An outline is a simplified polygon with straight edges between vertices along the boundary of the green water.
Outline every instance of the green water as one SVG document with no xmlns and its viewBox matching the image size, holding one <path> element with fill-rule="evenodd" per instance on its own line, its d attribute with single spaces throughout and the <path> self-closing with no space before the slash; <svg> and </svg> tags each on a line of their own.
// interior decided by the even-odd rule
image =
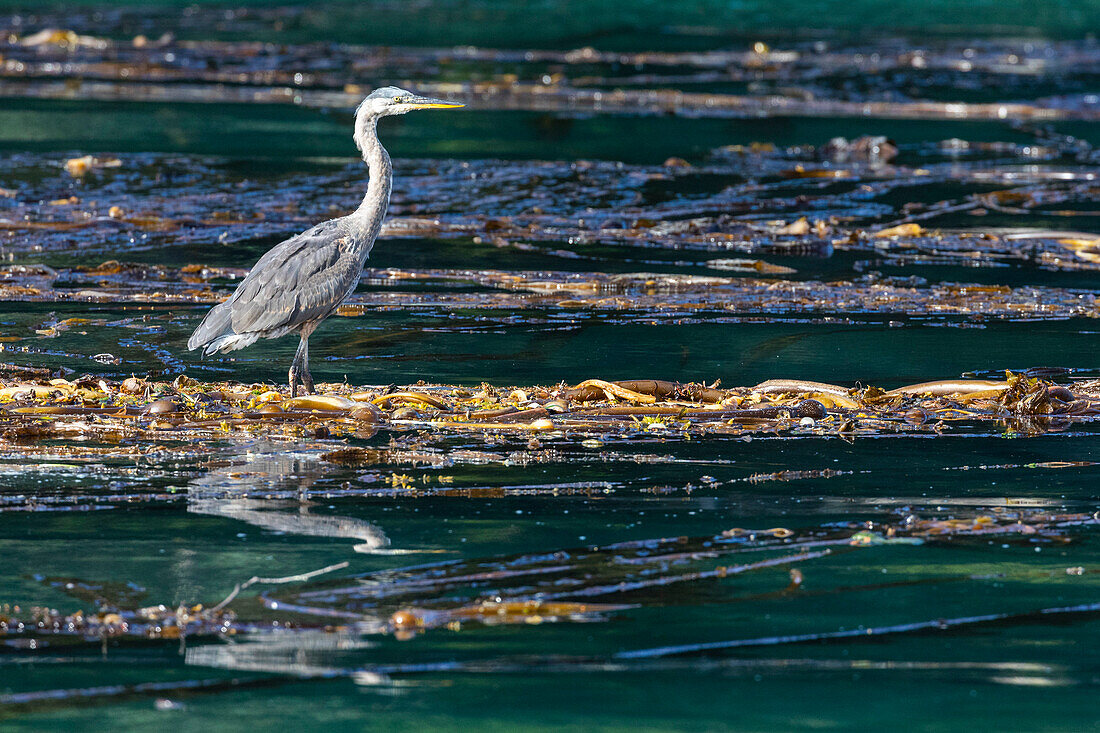
<svg viewBox="0 0 1100 733">
<path fill-rule="evenodd" d="M 186 37 L 213 38 L 257 38 L 298 42 L 328 39 L 344 42 L 404 45 L 481 45 L 518 48 L 568 48 L 582 45 L 643 50 L 721 46 L 731 38 L 787 36 L 796 34 L 839 36 L 901 32 L 927 37 L 1027 36 L 1053 38 L 1077 38 L 1100 27 L 1100 5 L 1094 0 L 1055 0 L 1038 4 L 1019 0 L 927 0 L 899 5 L 870 0 L 806 4 L 803 0 L 723 2 L 719 0 L 668 3 L 657 0 L 610 0 L 594 4 L 578 1 L 517 3 L 512 0 L 448 0 L 412 5 L 374 0 L 366 2 L 331 2 L 263 13 L 266 2 L 229 3 L 207 0 L 198 3 L 173 0 L 145 3 L 136 12 L 130 2 L 105 3 L 88 0 L 65 4 L 50 3 L 31 5 L 19 0 L 4 0 L 0 7 L 48 17 L 64 16 L 66 12 L 97 16 L 131 34 L 177 25 Z M 180 17 L 179 7 L 245 9 L 234 16 L 224 12 L 209 16 L 189 11 Z"/>
<path fill-rule="evenodd" d="M 917 120 L 891 120 L 786 118 L 726 120 L 608 117 L 573 118 L 545 113 L 468 111 L 458 115 L 421 115 L 382 121 L 381 128 L 393 157 L 486 158 L 549 160 L 593 159 L 657 165 L 673 155 L 698 160 L 718 146 L 770 142 L 778 146 L 818 145 L 838 136 L 885 135 L 901 143 L 957 138 L 975 142 L 1025 142 L 1029 139 L 1002 124 L 977 121 L 930 123 Z M 44 153 L 73 151 L 156 152 L 216 155 L 257 161 L 258 171 L 282 162 L 316 158 L 346 158 L 356 154 L 347 133 L 351 118 L 347 111 L 320 111 L 286 106 L 69 102 L 9 100 L 0 109 L 0 150 Z M 1100 140 L 1095 122 L 1057 127 L 1087 140 Z M 135 129 L 146 130 L 139 138 L 132 135 Z"/>
<path fill-rule="evenodd" d="M 436 627 L 405 641 L 367 626 L 193 641 L 52 639 L 35 650 L 0 635 L 0 730 L 425 730 L 1095 730 L 1100 620 L 1096 613 L 1025 615 L 1100 601 L 1100 558 L 1095 521 L 1054 533 L 963 536 L 835 551 L 793 564 L 588 598 L 630 606 L 594 616 L 535 624 Z M 345 562 L 347 567 L 302 584 L 252 586 L 232 607 L 266 625 L 283 617 L 256 603 L 257 594 L 373 613 L 372 599 L 334 591 L 396 582 L 427 562 L 466 562 L 484 574 L 534 566 L 553 555 L 590 558 L 555 587 L 532 578 L 457 581 L 433 600 L 449 606 L 529 585 L 543 592 L 620 576 L 634 556 L 608 545 L 663 538 L 708 542 L 730 527 L 826 532 L 861 524 L 1040 512 L 1089 515 L 1100 509 L 1098 424 L 1095 419 L 1034 425 L 1017 421 L 953 423 L 942 431 L 853 438 L 778 432 L 744 436 L 551 436 L 533 448 L 525 435 L 438 438 L 409 428 L 348 440 L 352 445 L 422 452 L 418 458 L 347 467 L 321 458 L 341 441 L 305 438 L 296 443 L 230 439 L 166 455 L 44 458 L 5 434 L 0 448 L 0 603 L 95 610 L 56 578 L 129 585 L 140 605 L 216 604 L 248 578 L 289 576 Z M 542 205 L 563 229 L 570 220 L 619 216 L 697 206 L 760 203 L 750 221 L 836 216 L 838 225 L 881 226 L 910 201 L 957 200 L 1004 186 L 977 176 L 992 169 L 1094 171 L 1096 120 L 1057 123 L 1044 132 L 1004 122 L 788 117 L 731 120 L 480 110 L 387 119 L 381 133 L 397 164 L 395 215 L 463 219 L 525 215 L 542 186 L 552 190 Z M 331 318 L 310 341 L 317 382 L 523 386 L 598 379 L 720 380 L 728 388 L 780 377 L 893 387 L 973 373 L 1060 366 L 1065 385 L 1097 378 L 1097 318 L 983 317 L 819 309 L 761 314 L 708 308 L 583 307 L 477 300 L 499 292 L 470 278 L 433 276 L 423 283 L 363 281 L 356 297 L 395 299 L 365 315 Z M 150 264 L 248 267 L 271 243 L 356 202 L 362 184 L 345 111 L 270 105 L 0 99 L 1 219 L 63 220 L 67 211 L 47 202 L 72 195 L 97 212 L 110 205 L 189 220 L 177 229 L 3 230 L 0 243 L 7 264 L 92 265 L 109 259 Z M 51 10 L 0 1 L 1 27 L 70 27 L 120 38 L 175 29 L 180 38 L 515 47 L 659 50 L 740 47 L 754 39 L 860 39 L 902 31 L 937 43 L 996 37 L 1079 39 L 1100 25 L 1099 3 L 867 2 L 838 3 L 562 3 L 466 2 L 329 4 L 212 21 L 207 3 L 189 16 L 176 2 L 126 9 L 81 3 Z M 0 301 L 0 361 L 113 379 L 139 374 L 280 383 L 296 345 L 290 337 L 203 362 L 183 346 L 208 306 L 146 304 L 121 297 L 97 303 Z M 615 243 L 535 239 L 498 247 L 489 237 L 459 236 L 380 239 L 369 266 L 413 271 L 474 268 L 519 272 L 716 274 L 707 261 L 740 254 L 683 248 L 658 236 Z M 1047 269 L 1030 261 L 909 263 L 869 250 L 758 255 L 797 269 L 790 280 L 852 280 L 873 270 L 887 277 L 1046 288 L 1096 295 L 1096 269 Z M 889 176 L 861 169 L 833 189 L 722 161 L 718 148 L 759 142 L 785 148 L 868 134 L 891 137 L 905 165 L 941 166 L 926 186 L 873 189 Z M 1053 211 L 942 214 L 944 227 L 1022 226 L 1096 231 L 1087 183 L 1054 184 Z M 985 615 L 1016 614 L 1000 622 L 889 635 L 745 646 L 647 659 L 619 655 L 659 647 L 816 634 Z M 1031 146 L 1039 135 L 1078 137 L 1038 164 L 1018 150 L 955 163 L 936 146 L 948 138 Z M 121 165 L 74 181 L 60 166 L 74 154 L 118 155 Z M 688 573 L 717 564 L 702 551 L 649 573 Z M 1046 79 L 1058 92 L 1079 93 L 1098 74 L 1094 64 L 1075 78 Z M 225 210 L 267 217 L 235 228 L 200 223 Z M 355 545 L 381 536 L 404 555 L 358 553 Z M 623 162 L 585 178 L 570 167 L 577 160 Z M 217 689 L 109 687 L 219 680 Z M 1017 98 L 1004 82 L 961 100 Z M 673 155 L 698 167 L 677 179 L 660 166 Z M 84 448 L 132 448 L 124 437 L 83 441 Z M 720 561 L 732 565 L 782 554 L 772 548 Z M 317 518 L 340 520 L 347 533 L 311 531 Z M 71 318 L 92 319 L 50 335 L 46 326 Z M 392 475 L 405 475 L 420 493 L 396 491 Z M 791 566 L 802 571 L 802 585 L 791 590 Z M 781 470 L 810 475 L 760 479 Z"/>
</svg>

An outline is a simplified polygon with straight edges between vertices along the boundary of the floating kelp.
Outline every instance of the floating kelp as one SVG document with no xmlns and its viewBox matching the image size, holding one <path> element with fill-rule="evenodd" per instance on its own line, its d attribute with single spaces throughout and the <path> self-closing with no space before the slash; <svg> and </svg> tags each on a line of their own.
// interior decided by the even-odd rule
<svg viewBox="0 0 1100 733">
<path fill-rule="evenodd" d="M 714 93 L 692 93 L 662 89 L 601 91 L 588 89 L 556 88 L 536 83 L 525 84 L 510 81 L 483 83 L 425 82 L 418 85 L 421 90 L 480 108 L 582 114 L 605 113 L 737 118 L 804 116 L 848 118 L 951 120 L 958 119 L 999 121 L 1008 118 L 1042 122 L 1096 119 L 1096 113 L 1085 104 L 1064 108 L 1036 104 L 1002 103 L 988 104 L 932 101 L 910 102 L 858 102 L 808 99 L 796 96 L 772 95 L 759 97 Z M 4 96 L 59 100 L 129 101 L 171 103 L 299 104 L 316 108 L 353 107 L 364 97 L 364 90 L 356 84 L 350 91 L 323 91 L 284 86 L 259 86 L 243 87 L 198 83 L 159 85 L 130 82 L 85 81 L 75 85 L 64 82 L 0 79 L 0 91 Z"/>
<path fill-rule="evenodd" d="M 348 566 L 347 562 L 283 578 L 251 577 L 218 604 L 132 607 L 126 603 L 145 599 L 144 589 L 65 578 L 40 578 L 41 582 L 84 601 L 94 601 L 95 610 L 64 615 L 48 608 L 0 607 L 0 641 L 11 651 L 36 652 L 58 643 L 122 644 L 160 640 L 208 641 L 229 635 L 284 635 L 296 631 L 321 630 L 346 634 L 350 623 L 357 634 L 393 634 L 402 639 L 439 627 L 459 632 L 465 625 L 535 625 L 552 621 L 602 621 L 636 608 L 685 603 L 691 593 L 673 596 L 663 590 L 673 585 L 695 586 L 729 581 L 742 574 L 792 568 L 850 552 L 890 546 L 911 547 L 928 542 L 959 542 L 988 537 L 1017 542 L 1071 543 L 1075 533 L 1098 526 L 1097 516 L 1080 513 L 1033 513 L 1003 510 L 996 514 L 944 519 L 907 516 L 899 520 L 802 529 L 729 529 L 712 536 L 656 538 L 525 555 L 442 562 L 340 578 L 331 574 Z M 259 598 L 265 610 L 245 602 L 246 617 L 230 611 L 241 592 L 251 586 L 277 586 L 293 584 L 290 591 L 262 590 Z M 852 592 L 854 588 L 803 590 L 803 570 L 789 570 L 787 583 L 766 594 Z M 733 595 L 732 602 L 753 602 L 764 597 Z M 963 582 L 974 578 L 960 576 L 934 582 Z M 1068 574 L 1084 574 L 1085 570 L 1070 568 Z"/>
<path fill-rule="evenodd" d="M 702 116 L 755 116 L 792 115 L 948 119 L 1095 119 L 1094 111 L 1073 80 L 1078 75 L 1095 75 L 1099 64 L 1095 48 L 1084 42 L 1038 43 L 1032 42 L 960 43 L 921 48 L 891 40 L 872 41 L 859 48 L 832 49 L 820 41 L 795 42 L 789 49 L 772 49 L 760 41 L 745 50 L 672 53 L 608 53 L 587 46 L 569 51 L 382 47 L 179 41 L 169 33 L 154 41 L 141 34 L 125 41 L 92 37 L 67 29 L 45 28 L 36 32 L 9 35 L 1 46 L 6 61 L 0 69 L 6 93 L 44 98 L 72 96 L 78 87 L 81 98 L 270 102 L 328 106 L 356 104 L 363 78 L 421 78 L 420 88 L 430 93 L 458 95 L 479 106 L 575 113 L 616 112 Z M 942 100 L 949 95 L 970 92 L 977 78 L 987 83 L 1032 87 L 1032 103 L 968 103 Z M 741 88 L 745 93 L 684 91 L 706 85 Z M 858 90 L 849 80 L 854 69 L 861 76 Z M 887 94 L 901 86 L 906 96 Z M 104 32 L 101 19 L 90 31 Z M 224 24 L 220 14 L 210 24 Z"/>
<path fill-rule="evenodd" d="M 441 385 L 415 385 L 401 389 L 323 385 L 321 394 L 288 399 L 280 389 L 261 384 L 201 383 L 184 376 L 170 383 L 128 379 L 120 383 L 92 379 L 7 382 L 0 389 L 0 440 L 11 442 L 95 437 L 125 442 L 153 440 L 192 440 L 201 436 L 221 438 L 372 436 L 379 430 L 425 430 L 438 434 L 490 435 L 516 433 L 553 439 L 575 436 L 650 436 L 664 439 L 705 435 L 746 435 L 759 432 L 854 437 L 920 432 L 940 434 L 953 426 L 1026 420 L 1029 432 L 1062 429 L 1073 422 L 1100 416 L 1100 399 L 1043 380 L 1010 374 L 1007 380 L 948 380 L 885 391 L 873 387 L 853 388 L 787 380 L 729 389 L 656 380 L 617 382 L 590 379 L 577 385 L 473 389 Z M 354 459 L 352 454 L 334 454 L 334 460 L 346 463 Z"/>
<path fill-rule="evenodd" d="M 927 633 L 933 631 L 946 631 L 959 628 L 1024 624 L 1039 622 L 1057 623 L 1064 620 L 1094 618 L 1100 611 L 1100 602 L 1070 606 L 1044 608 L 1019 614 L 999 613 L 950 619 L 944 618 L 889 626 L 853 629 L 807 634 L 713 642 L 635 650 L 619 653 L 615 658 L 626 660 L 657 658 L 678 655 L 709 654 L 748 647 L 771 647 L 792 644 L 817 643 L 846 640 L 877 640 L 884 636 Z"/>
<path fill-rule="evenodd" d="M 810 172 L 832 173 L 831 163 L 813 162 L 817 149 L 718 150 L 705 163 L 690 167 L 644 166 L 602 162 L 402 161 L 390 217 L 383 228 L 383 237 L 457 239 L 482 248 L 569 261 L 586 260 L 638 267 L 652 266 L 799 279 L 840 253 L 857 252 L 870 258 L 842 263 L 858 276 L 880 267 L 949 265 L 976 269 L 1033 266 L 1055 271 L 1088 271 L 1100 268 L 1098 237 L 1087 231 L 1093 216 L 1090 154 L 1056 139 L 1048 166 L 1035 166 L 1029 145 L 1014 144 L 998 149 L 993 160 L 958 161 L 930 144 L 904 147 L 908 162 L 850 169 L 842 182 L 823 186 Z M 0 209 L 0 236 L 6 249 L 32 259 L 19 267 L 64 254 L 117 257 L 167 247 L 195 247 L 214 238 L 223 243 L 250 243 L 293 233 L 351 207 L 362 193 L 364 171 L 359 163 L 259 181 L 238 178 L 225 161 L 152 155 L 121 156 L 118 167 L 90 171 L 76 184 L 65 170 L 66 160 L 41 160 L 23 155 L 0 161 L 0 179 L 10 194 Z M 194 264 L 184 275 L 190 280 L 240 277 L 242 261 Z M 659 256 L 662 251 L 679 253 L 675 261 Z M 1051 219 L 1064 221 L 1064 229 L 1051 229 Z M 13 280 L 8 287 L 37 287 Z"/>
<path fill-rule="evenodd" d="M 288 601 L 294 609 L 308 614 L 311 608 L 322 614 L 328 609 L 355 610 L 372 620 L 396 607 L 382 630 L 404 635 L 440 626 L 459 631 L 463 622 L 532 624 L 531 616 L 578 616 L 627 610 L 633 606 L 674 605 L 682 601 L 662 589 L 677 583 L 696 584 L 731 579 L 740 574 L 806 564 L 856 548 L 919 545 L 927 541 L 947 542 L 959 538 L 993 536 L 1012 540 L 1024 537 L 1049 542 L 1069 542 L 1072 532 L 1097 526 L 1097 517 L 1086 514 L 1031 514 L 1003 511 L 998 516 L 980 515 L 965 519 L 925 519 L 910 515 L 901 521 L 795 531 L 782 527 L 763 530 L 729 529 L 714 537 L 656 538 L 597 547 L 567 548 L 543 554 L 463 562 L 452 562 L 358 577 L 355 585 L 328 584 L 322 589 L 300 591 L 289 597 L 279 594 L 264 596 L 269 607 L 278 608 Z M 801 592 L 802 571 L 791 571 L 789 583 L 778 592 Z M 722 558 L 745 553 L 771 553 L 773 558 L 729 562 Z M 627 605 L 589 604 L 592 597 Z M 451 606 L 460 597 L 467 605 Z M 755 600 L 752 596 L 736 599 L 742 602 Z"/>
<path fill-rule="evenodd" d="M 369 268 L 364 275 L 371 284 L 411 289 L 384 289 L 353 294 L 336 312 L 345 317 L 370 316 L 381 308 L 412 307 L 446 309 L 587 311 L 610 313 L 617 317 L 724 316 L 819 314 L 826 311 L 835 314 L 928 317 L 972 323 L 995 320 L 1089 318 L 1100 317 L 1100 301 L 1095 293 L 1073 288 L 994 286 L 962 283 L 914 284 L 909 280 L 867 277 L 845 281 L 784 280 L 647 273 L 522 272 L 491 270 L 406 270 Z M 200 304 L 217 302 L 223 296 L 206 285 L 206 281 L 228 277 L 234 281 L 246 271 L 192 266 L 177 269 L 111 261 L 98 267 L 52 270 L 48 276 L 21 268 L 0 268 L 0 296 L 14 301 L 57 303 Z M 73 319 L 43 323 L 35 330 L 38 336 L 53 337 L 73 327 L 110 325 L 105 320 Z M 426 292 L 420 288 L 426 283 L 483 287 L 475 292 Z"/>
</svg>

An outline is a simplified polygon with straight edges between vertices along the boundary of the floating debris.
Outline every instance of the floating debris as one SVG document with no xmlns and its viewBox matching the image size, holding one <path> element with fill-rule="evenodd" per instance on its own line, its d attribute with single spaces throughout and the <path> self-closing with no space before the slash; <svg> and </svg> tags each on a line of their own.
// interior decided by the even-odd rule
<svg viewBox="0 0 1100 733">
<path fill-rule="evenodd" d="M 183 376 L 171 383 L 131 378 L 118 383 L 92 379 L 4 382 L 0 390 L 0 441 L 24 442 L 31 436 L 73 439 L 112 435 L 128 441 L 280 437 L 284 438 L 372 436 L 378 431 L 426 430 L 444 434 L 548 433 L 552 436 L 660 435 L 667 438 L 703 435 L 744 435 L 758 432 L 851 437 L 921 432 L 941 434 L 953 425 L 1028 421 L 1028 431 L 1051 429 L 1100 416 L 1100 399 L 1036 378 L 1009 373 L 1007 380 L 952 380 L 908 386 L 888 391 L 787 380 L 727 389 L 657 380 L 619 382 L 591 379 L 570 388 L 564 385 L 479 390 L 443 385 L 417 385 L 398 390 L 321 384 L 321 394 L 286 399 L 280 390 L 264 384 L 202 383 Z"/>
<path fill-rule="evenodd" d="M 783 593 L 803 593 L 805 563 L 884 546 L 919 546 L 927 542 L 955 542 L 986 536 L 1071 543 L 1074 532 L 1100 525 L 1096 515 L 1035 513 L 1002 511 L 999 515 L 940 519 L 908 516 L 900 521 L 863 523 L 807 529 L 727 530 L 715 536 L 646 539 L 527 555 L 453 561 L 337 578 L 329 575 L 348 566 L 347 562 L 283 578 L 252 578 L 238 585 L 217 605 L 123 607 L 125 600 L 142 600 L 142 589 L 111 593 L 103 587 L 74 579 L 47 578 L 42 581 L 80 599 L 95 599 L 98 610 L 64 615 L 47 608 L 4 607 L 0 612 L 0 638 L 9 648 L 34 653 L 56 638 L 89 643 L 187 639 L 198 641 L 228 635 L 260 636 L 332 629 L 333 619 L 357 625 L 358 633 L 391 634 L 406 640 L 431 629 L 461 631 L 466 624 L 530 626 L 552 621 L 597 622 L 642 606 L 665 605 L 678 602 L 663 590 L 671 585 L 725 582 L 745 573 L 762 572 L 799 563 L 801 569 L 791 569 Z M 240 617 L 230 609 L 243 590 L 253 585 L 295 585 L 286 593 L 266 591 L 259 595 L 265 609 L 252 610 L 253 618 Z M 730 563 L 723 558 L 741 554 L 774 553 L 766 559 Z M 1069 568 L 1067 575 L 1082 575 L 1086 571 Z M 610 599 L 595 604 L 590 598 Z M 756 600 L 742 595 L 739 602 Z M 963 575 L 953 581 L 974 579 Z"/>
<path fill-rule="evenodd" d="M 72 176 L 76 178 L 82 177 L 92 170 L 106 168 L 113 168 L 121 166 L 122 162 L 116 158 L 99 158 L 89 155 L 67 160 L 64 165 L 66 171 Z M 112 218 L 121 218 L 122 210 L 116 206 L 110 209 L 109 214 Z M 64 203 L 80 203 L 76 200 L 65 200 Z"/>
<path fill-rule="evenodd" d="M 807 40 L 786 51 L 758 43 L 743 51 L 615 53 L 587 47 L 566 51 L 517 51 L 467 47 L 449 48 L 368 47 L 337 44 L 268 46 L 252 42 L 176 41 L 170 34 L 153 43 L 143 34 L 126 41 L 83 35 L 75 31 L 49 28 L 21 37 L 12 33 L 0 46 L 6 60 L 0 71 L 5 94 L 50 98 L 70 98 L 76 89 L 58 80 L 77 79 L 81 99 L 130 99 L 304 104 L 314 106 L 354 105 L 362 95 L 361 78 L 420 78 L 419 88 L 428 94 L 457 96 L 476 106 L 583 114 L 594 112 L 739 117 L 786 116 L 1017 120 L 1096 119 L 1095 105 L 1072 84 L 1073 76 L 1098 65 L 1096 50 L 1085 41 L 987 43 L 980 49 L 966 42 L 919 49 L 892 40 L 871 42 L 862 48 L 833 50 Z M 942 101 L 946 95 L 971 92 L 975 77 L 987 77 L 989 83 L 1032 87 L 1031 101 L 991 102 Z M 842 146 L 834 140 L 835 156 L 889 159 L 887 143 L 872 135 Z M 747 94 L 686 91 L 683 87 L 719 82 L 747 84 Z M 455 65 L 478 65 L 488 69 L 482 81 L 459 81 L 444 71 Z M 193 23 L 214 9 L 197 9 L 186 20 L 173 16 L 168 23 Z M 224 25 L 225 17 L 215 14 L 202 29 Z M 859 92 L 846 82 L 854 71 L 860 75 Z M 901 86 L 909 92 L 905 98 L 887 93 Z M 93 31 L 108 31 L 99 17 Z"/>
</svg>

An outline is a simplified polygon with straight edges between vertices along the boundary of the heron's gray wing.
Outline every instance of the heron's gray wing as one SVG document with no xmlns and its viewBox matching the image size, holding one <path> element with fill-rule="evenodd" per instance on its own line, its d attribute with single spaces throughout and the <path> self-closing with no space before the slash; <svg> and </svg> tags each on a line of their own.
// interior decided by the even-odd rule
<svg viewBox="0 0 1100 733">
<path fill-rule="evenodd" d="M 305 323 L 326 317 L 340 304 L 359 279 L 362 265 L 347 238 L 335 222 L 325 222 L 274 247 L 261 258 L 241 283 L 226 305 L 230 309 L 232 330 L 236 333 L 285 331 Z"/>
</svg>

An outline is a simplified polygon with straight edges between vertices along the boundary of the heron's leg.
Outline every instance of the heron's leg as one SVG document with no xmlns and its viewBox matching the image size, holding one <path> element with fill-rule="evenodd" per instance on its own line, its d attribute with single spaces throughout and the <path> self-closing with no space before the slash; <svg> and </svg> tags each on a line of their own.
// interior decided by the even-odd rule
<svg viewBox="0 0 1100 733">
<path fill-rule="evenodd" d="M 288 385 L 290 394 L 292 398 L 297 396 L 297 390 L 299 382 L 299 373 L 297 361 L 295 360 L 291 365 L 288 374 Z"/>
<path fill-rule="evenodd" d="M 301 378 L 306 394 L 312 394 L 315 392 L 314 383 L 309 369 L 308 360 L 308 335 L 303 335 L 299 349 L 301 357 L 300 365 L 301 371 Z"/>
<path fill-rule="evenodd" d="M 288 374 L 288 384 L 290 393 L 292 398 L 297 397 L 299 384 L 305 385 L 302 375 L 304 368 L 306 345 L 306 338 L 302 338 L 291 364 Z"/>
</svg>

